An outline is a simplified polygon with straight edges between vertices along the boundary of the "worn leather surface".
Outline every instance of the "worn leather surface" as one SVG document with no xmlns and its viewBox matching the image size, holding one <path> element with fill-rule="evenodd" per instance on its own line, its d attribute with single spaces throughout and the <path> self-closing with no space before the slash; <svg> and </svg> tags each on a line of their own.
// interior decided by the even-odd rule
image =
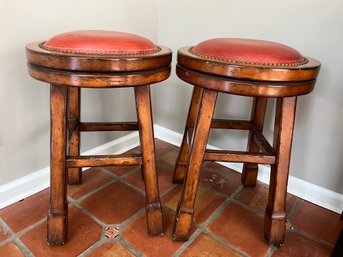
<svg viewBox="0 0 343 257">
<path fill-rule="evenodd" d="M 158 48 L 154 43 L 144 37 L 129 33 L 112 31 L 96 30 L 86 30 L 82 31 L 76 31 L 59 34 L 46 41 L 42 46 L 45 49 L 52 51 L 57 51 L 71 53 L 102 54 L 140 54 L 156 52 Z"/>
<path fill-rule="evenodd" d="M 191 49 L 191 52 L 199 56 L 207 57 L 211 58 L 243 63 L 272 64 L 281 64 L 300 63 L 304 61 L 304 59 L 300 53 L 294 49 L 285 45 L 279 43 L 260 40 L 236 38 L 217 38 L 213 39 L 207 40 L 200 43 Z"/>
</svg>

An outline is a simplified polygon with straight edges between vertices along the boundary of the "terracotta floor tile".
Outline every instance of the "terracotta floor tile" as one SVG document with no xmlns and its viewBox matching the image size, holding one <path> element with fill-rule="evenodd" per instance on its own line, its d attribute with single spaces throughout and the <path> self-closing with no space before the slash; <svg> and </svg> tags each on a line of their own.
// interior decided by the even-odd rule
<svg viewBox="0 0 343 257">
<path fill-rule="evenodd" d="M 176 149 L 177 147 L 171 144 L 165 142 L 158 139 L 155 139 L 155 146 L 156 158 L 158 159 L 164 155 L 164 154 L 173 149 Z"/>
<path fill-rule="evenodd" d="M 0 246 L 0 256 L 3 257 L 23 257 L 25 256 L 21 250 L 17 247 L 17 245 L 12 242 L 10 242 L 3 246 Z"/>
<path fill-rule="evenodd" d="M 265 256 L 265 255 L 269 248 L 269 246 L 264 238 L 263 225 L 263 218 L 250 211 L 239 205 L 234 203 L 230 203 L 217 217 L 213 222 L 207 229 L 223 239 L 230 244 L 240 251 L 245 253 L 250 256 Z"/>
<path fill-rule="evenodd" d="M 167 190 L 172 186 L 173 186 L 172 179 L 173 175 L 172 171 L 165 168 L 161 166 L 157 165 L 158 180 L 159 186 L 159 190 L 160 194 L 164 193 Z M 124 177 L 124 180 L 144 191 L 145 191 L 145 188 L 144 183 L 142 179 L 141 170 L 138 170 Z"/>
<path fill-rule="evenodd" d="M 171 168 L 174 172 L 174 169 L 177 157 L 179 153 L 179 149 L 177 148 L 168 152 L 159 159 L 158 161 L 161 165 L 162 163 L 165 164 L 167 166 L 171 167 Z"/>
<path fill-rule="evenodd" d="M 296 229 L 301 230 L 327 242 L 334 245 L 338 237 L 343 224 L 340 220 L 340 215 L 331 211 L 318 206 L 313 204 L 306 201 L 302 201 L 297 212 L 296 213 L 293 220 L 293 224 L 295 225 Z"/>
<path fill-rule="evenodd" d="M 196 238 L 191 244 L 180 256 L 185 257 L 200 257 L 198 256 L 207 257 L 240 257 L 241 255 L 222 244 L 208 236 L 204 234 L 202 234 Z"/>
<path fill-rule="evenodd" d="M 1 242 L 7 239 L 7 237 L 8 239 L 10 235 L 9 235 L 8 231 L 4 230 L 6 229 L 1 225 L 0 226 L 0 242 Z"/>
<path fill-rule="evenodd" d="M 118 224 L 124 221 L 139 210 L 143 208 L 145 201 L 145 197 L 128 186 L 120 182 L 116 182 L 99 191 L 81 202 L 80 205 L 90 212 L 99 219 L 103 222 L 107 224 Z"/>
<path fill-rule="evenodd" d="M 214 162 L 205 162 L 203 165 L 200 178 L 200 181 L 213 188 L 230 196 L 241 184 L 241 174 L 228 168 Z"/>
<path fill-rule="evenodd" d="M 96 168 L 92 168 L 83 172 L 82 177 L 82 183 L 79 185 L 68 185 L 68 194 L 71 198 L 76 199 L 80 198 L 80 197 L 105 184 L 113 180 L 111 176 L 108 175 L 104 172 Z"/>
<path fill-rule="evenodd" d="M 225 196 L 214 190 L 206 186 L 199 184 L 196 200 L 195 207 L 195 212 L 194 221 L 201 225 L 206 220 L 219 206 L 226 198 Z M 165 196 L 162 200 L 163 204 L 174 210 L 176 210 L 177 205 L 180 198 L 182 186 L 179 185 Z"/>
<path fill-rule="evenodd" d="M 265 184 L 260 182 L 257 182 L 256 186 L 254 188 L 248 187 L 243 188 L 241 192 L 239 192 L 235 198 L 237 200 L 243 203 L 247 204 L 251 207 L 261 211 L 264 211 L 267 205 L 268 199 L 269 189 L 268 185 Z M 297 198 L 293 195 L 289 194 L 287 194 L 286 201 L 286 213 L 288 214 L 292 208 Z"/>
<path fill-rule="evenodd" d="M 84 251 L 98 240 L 100 239 L 101 235 L 102 228 L 87 216 L 75 207 L 71 207 L 69 210 L 69 217 L 68 238 L 66 244 L 61 246 L 48 246 L 46 240 L 46 222 L 33 229 L 24 235 L 20 238 L 22 241 L 36 257 L 72 256 L 76 256 Z"/>
<path fill-rule="evenodd" d="M 106 243 L 100 246 L 90 253 L 87 257 L 133 257 L 136 256 L 126 248 L 119 243 L 115 242 L 111 243 Z"/>
<path fill-rule="evenodd" d="M 107 167 L 103 167 L 114 174 L 118 176 L 122 176 L 133 170 L 140 170 L 140 167 L 138 166 L 111 166 Z"/>
<path fill-rule="evenodd" d="M 49 193 L 48 189 L 46 189 L 25 199 L 21 201 L 11 205 L 1 210 L 0 211 L 0 216 L 9 227 L 16 233 L 46 217 L 48 209 L 49 201 Z"/>
<path fill-rule="evenodd" d="M 326 257 L 331 256 L 332 249 L 321 245 L 309 239 L 298 234 L 289 232 L 290 233 L 286 233 L 285 244 L 284 246 L 280 247 L 273 253 L 272 257 L 289 257 L 293 256 L 302 257 Z"/>
<path fill-rule="evenodd" d="M 164 221 L 165 235 L 156 237 L 151 237 L 147 234 L 146 227 L 146 222 L 145 215 L 143 214 L 139 216 L 126 225 L 123 232 L 123 238 L 131 245 L 146 256 L 153 257 L 167 257 L 171 256 L 182 246 L 183 242 L 174 242 L 171 235 L 173 227 L 174 219 L 174 215 L 167 211 L 164 211 Z"/>
</svg>

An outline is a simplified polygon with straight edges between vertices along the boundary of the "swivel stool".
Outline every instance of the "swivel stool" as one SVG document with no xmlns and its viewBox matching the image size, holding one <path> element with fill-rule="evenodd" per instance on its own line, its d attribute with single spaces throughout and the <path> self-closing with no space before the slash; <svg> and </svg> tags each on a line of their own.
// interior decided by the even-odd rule
<svg viewBox="0 0 343 257">
<path fill-rule="evenodd" d="M 134 34 L 110 31 L 90 30 L 69 32 L 57 35 L 44 42 L 35 42 L 27 45 L 26 50 L 29 74 L 36 79 L 50 84 L 51 136 L 51 153 L 50 168 L 51 172 L 50 203 L 48 215 L 48 233 L 47 240 L 49 245 L 60 245 L 65 243 L 67 232 L 68 207 L 67 203 L 66 184 L 77 184 L 81 182 L 81 167 L 88 167 L 116 165 L 142 165 L 146 191 L 146 210 L 148 231 L 149 235 L 159 235 L 163 234 L 162 212 L 160 203 L 155 161 L 154 137 L 150 96 L 150 85 L 167 79 L 170 74 L 171 52 L 167 47 L 157 46 L 148 39 Z M 80 88 L 121 88 L 130 86 L 134 89 L 138 122 L 115 122 L 111 123 L 97 122 L 80 122 Z M 80 156 L 80 132 L 87 131 L 130 131 L 139 130 L 141 146 L 141 154 Z"/>
<path fill-rule="evenodd" d="M 194 206 L 199 179 L 200 170 L 204 160 L 208 161 L 243 162 L 242 185 L 250 187 L 255 187 L 258 169 L 258 164 L 264 164 L 271 165 L 271 171 L 268 202 L 265 214 L 265 223 L 264 232 L 270 244 L 278 245 L 284 242 L 286 216 L 285 207 L 293 131 L 297 97 L 309 93 L 313 90 L 320 67 L 320 63 L 312 58 L 304 57 L 297 51 L 285 45 L 273 42 L 249 39 L 229 38 L 217 38 L 202 42 L 193 47 L 186 47 L 178 49 L 176 73 L 180 79 L 194 86 L 193 93 L 180 151 L 176 164 L 174 176 L 174 183 L 184 183 L 183 189 L 177 210 L 173 236 L 174 240 L 181 241 L 188 240 L 192 221 L 194 214 Z M 253 97 L 251 120 L 235 120 L 213 119 L 217 96 L 219 92 L 229 94 Z M 207 150 L 206 146 L 210 129 L 248 129 L 249 134 L 247 151 Z M 265 115 L 266 106 L 268 98 L 276 98 L 276 108 L 273 145 L 270 145 L 262 133 Z"/>
</svg>

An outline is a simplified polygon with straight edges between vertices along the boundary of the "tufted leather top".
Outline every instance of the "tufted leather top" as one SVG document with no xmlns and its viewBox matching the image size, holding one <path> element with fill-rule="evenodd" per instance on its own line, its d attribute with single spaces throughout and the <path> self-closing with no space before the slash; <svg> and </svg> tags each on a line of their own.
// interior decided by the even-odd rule
<svg viewBox="0 0 343 257">
<path fill-rule="evenodd" d="M 55 36 L 40 45 L 43 49 L 51 51 L 66 53 L 77 54 L 114 55 L 137 55 L 154 53 L 159 51 L 159 48 L 152 42 L 148 39 L 134 34 L 122 32 L 98 30 L 85 30 L 83 31 L 76 31 L 64 33 Z"/>
<path fill-rule="evenodd" d="M 221 61 L 225 61 L 230 63 L 244 65 L 250 65 L 283 66 L 298 66 L 306 63 L 307 61 L 299 52 L 292 48 L 282 44 L 274 42 L 260 40 L 236 38 L 216 38 L 201 42 L 189 50 L 189 51 L 197 56 Z"/>
</svg>

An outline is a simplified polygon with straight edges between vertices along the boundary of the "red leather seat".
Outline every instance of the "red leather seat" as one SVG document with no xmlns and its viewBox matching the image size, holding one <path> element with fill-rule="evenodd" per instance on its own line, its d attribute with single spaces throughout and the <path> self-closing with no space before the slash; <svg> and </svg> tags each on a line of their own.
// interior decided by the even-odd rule
<svg viewBox="0 0 343 257">
<path fill-rule="evenodd" d="M 282 66 L 297 66 L 306 63 L 307 61 L 299 52 L 292 48 L 282 44 L 274 42 L 261 40 L 236 38 L 216 38 L 201 42 L 194 47 L 190 49 L 190 52 L 201 57 L 223 61 L 230 63 L 244 65 L 244 64 L 253 65 Z"/>
<path fill-rule="evenodd" d="M 135 54 L 150 54 L 158 51 L 159 49 L 154 43 L 144 37 L 129 33 L 112 31 L 96 30 L 85 30 L 83 31 L 76 31 L 64 33 L 55 36 L 43 43 L 41 47 L 47 50 L 67 53 L 82 54 L 128 55 Z"/>
</svg>

